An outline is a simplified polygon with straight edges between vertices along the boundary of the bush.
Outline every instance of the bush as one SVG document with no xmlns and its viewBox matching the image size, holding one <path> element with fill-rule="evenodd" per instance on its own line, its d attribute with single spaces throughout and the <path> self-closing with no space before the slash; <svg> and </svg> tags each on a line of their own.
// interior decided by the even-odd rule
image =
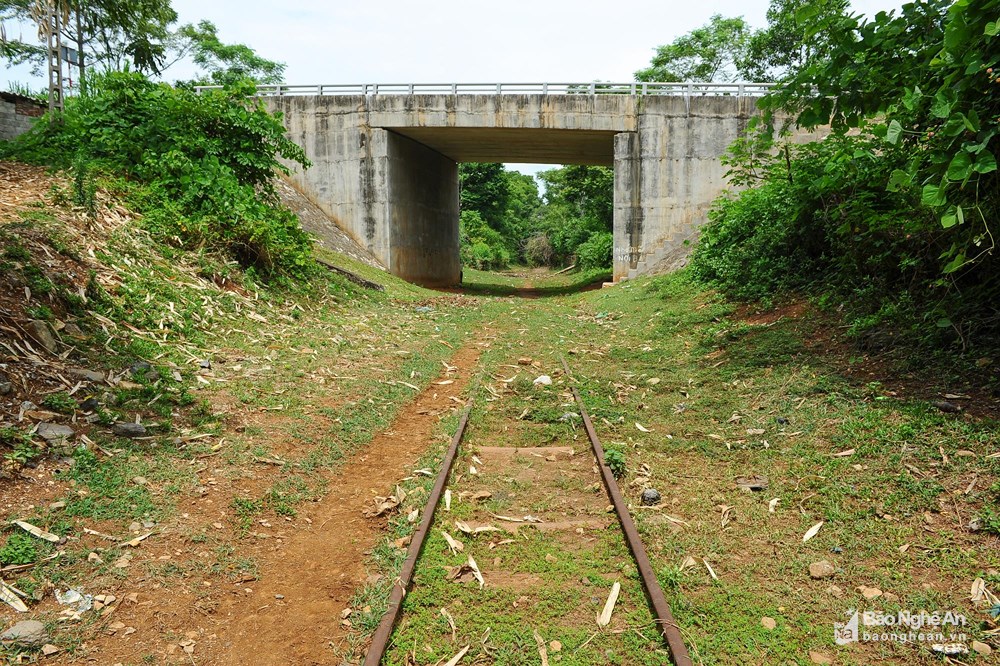
<svg viewBox="0 0 1000 666">
<path fill-rule="evenodd" d="M 611 268 L 614 240 L 611 232 L 596 232 L 591 235 L 586 242 L 577 247 L 576 253 L 577 257 L 577 266 L 584 270 Z"/>
<path fill-rule="evenodd" d="M 799 287 L 813 276 L 812 268 L 813 258 L 808 256 L 799 242 L 794 198 L 780 181 L 741 193 L 738 198 L 725 198 L 716 202 L 709 214 L 710 223 L 704 226 L 692 260 L 692 271 L 696 277 L 719 288 L 731 297 L 750 300 L 764 298 L 778 291 Z"/>
<path fill-rule="evenodd" d="M 64 168 L 75 167 L 78 177 L 77 198 L 86 208 L 93 204 L 86 183 L 88 172 L 95 168 L 126 179 L 133 204 L 144 217 L 143 224 L 158 237 L 185 247 L 222 252 L 266 276 L 281 274 L 303 275 L 311 265 L 312 242 L 293 213 L 280 205 L 272 181 L 275 171 L 289 173 L 280 159 L 308 166 L 303 150 L 286 138 L 280 118 L 270 114 L 251 96 L 256 90 L 251 82 L 240 82 L 224 89 L 203 94 L 150 81 L 138 73 L 112 72 L 91 77 L 81 95 L 68 99 L 61 123 L 41 122 L 6 149 L 9 156 Z"/>
<path fill-rule="evenodd" d="M 551 241 L 547 235 L 543 233 L 530 237 L 524 246 L 524 257 L 529 266 L 535 267 L 542 266 L 548 266 L 552 263 L 554 252 Z"/>
<path fill-rule="evenodd" d="M 478 212 L 469 210 L 461 211 L 460 222 L 460 231 L 461 255 L 462 263 L 480 270 L 492 270 L 505 268 L 510 264 L 511 255 L 506 246 L 503 236 L 497 231 L 489 227 Z"/>
</svg>

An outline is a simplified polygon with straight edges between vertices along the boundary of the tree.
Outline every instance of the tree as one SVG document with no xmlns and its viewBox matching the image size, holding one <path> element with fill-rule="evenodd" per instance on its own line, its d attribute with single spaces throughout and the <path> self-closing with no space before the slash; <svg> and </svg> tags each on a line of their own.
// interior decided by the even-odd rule
<svg viewBox="0 0 1000 666">
<path fill-rule="evenodd" d="M 612 169 L 605 167 L 572 165 L 540 172 L 539 176 L 546 185 L 545 204 L 540 214 L 539 230 L 544 233 L 551 246 L 553 261 L 563 262 L 576 253 L 578 248 L 596 234 L 606 234 L 612 230 L 614 177 Z"/>
<path fill-rule="evenodd" d="M 47 52 L 46 47 L 34 41 L 25 41 L 23 34 L 25 26 L 34 32 L 36 25 L 31 18 L 31 10 L 34 4 L 31 0 L 0 0 L 0 57 L 8 62 L 10 66 L 18 65 L 28 62 L 33 64 L 37 63 L 36 68 L 43 62 Z M 22 34 L 17 38 L 9 38 L 7 33 L 6 24 L 12 21 L 18 23 Z"/>
<path fill-rule="evenodd" d="M 82 56 L 78 69 L 81 81 L 88 66 L 101 65 L 110 70 L 121 70 L 127 65 L 145 73 L 160 73 L 166 59 L 171 25 L 177 21 L 177 15 L 170 5 L 170 0 L 60 0 L 59 5 L 62 16 L 62 37 L 65 45 L 74 47 Z M 14 64 L 29 62 L 40 72 L 47 56 L 47 47 L 33 45 L 20 39 L 8 43 L 5 39 L 0 54 Z M 0 20 L 12 20 L 23 24 L 39 24 L 44 18 L 38 14 L 38 4 L 32 0 L 0 0 Z"/>
<path fill-rule="evenodd" d="M 828 57 L 830 50 L 830 36 L 839 34 L 843 30 L 849 4 L 848 0 L 772 0 L 766 14 L 768 26 L 753 33 L 742 57 L 737 63 L 739 70 L 744 73 L 746 79 L 759 81 L 776 80 L 805 66 L 814 59 Z"/>
<path fill-rule="evenodd" d="M 178 60 L 190 52 L 195 63 L 205 70 L 196 82 L 200 84 L 227 85 L 241 79 L 248 78 L 259 84 L 272 84 L 281 83 L 285 67 L 284 63 L 269 60 L 260 56 L 251 48 L 243 44 L 225 44 L 219 39 L 216 24 L 203 19 L 197 25 L 189 24 L 181 27 L 177 36 L 185 43 L 181 50 Z"/>
<path fill-rule="evenodd" d="M 751 30 L 743 18 L 725 18 L 717 14 L 712 16 L 708 24 L 695 29 L 666 45 L 658 47 L 649 67 L 636 72 L 635 76 L 638 81 L 654 82 L 695 81 L 709 82 L 714 81 L 732 81 L 746 77 L 741 67 L 746 61 L 746 56 L 751 37 Z"/>
<path fill-rule="evenodd" d="M 510 190 L 504 165 L 500 163 L 461 163 L 459 167 L 461 194 L 460 204 L 462 210 L 476 211 L 491 228 L 500 230 L 509 199 Z"/>
</svg>

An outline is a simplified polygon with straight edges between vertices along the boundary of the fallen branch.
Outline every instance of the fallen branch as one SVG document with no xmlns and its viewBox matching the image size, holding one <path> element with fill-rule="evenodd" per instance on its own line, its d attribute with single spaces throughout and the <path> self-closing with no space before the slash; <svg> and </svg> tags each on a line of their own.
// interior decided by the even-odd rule
<svg viewBox="0 0 1000 666">
<path fill-rule="evenodd" d="M 317 257 L 316 261 L 323 266 L 332 271 L 341 275 L 350 281 L 364 288 L 384 292 L 386 287 L 375 282 L 366 279 L 352 272 L 334 265 Z"/>
</svg>

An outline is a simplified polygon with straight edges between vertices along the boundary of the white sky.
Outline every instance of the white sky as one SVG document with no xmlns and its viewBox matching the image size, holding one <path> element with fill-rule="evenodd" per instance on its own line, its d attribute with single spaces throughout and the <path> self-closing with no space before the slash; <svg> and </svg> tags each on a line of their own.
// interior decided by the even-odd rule
<svg viewBox="0 0 1000 666">
<path fill-rule="evenodd" d="M 207 19 L 217 23 L 221 40 L 248 44 L 262 56 L 287 63 L 286 82 L 292 84 L 333 83 L 447 83 L 631 81 L 633 72 L 647 65 L 656 48 L 707 22 L 711 15 L 742 16 L 754 27 L 764 27 L 768 0 L 604 0 L 507 0 L 501 3 L 478 0 L 436 0 L 428 3 L 409 0 L 302 0 L 281 2 L 266 0 L 172 0 L 181 24 Z M 868 14 L 899 7 L 903 0 L 852 0 L 855 12 Z M 45 80 L 33 80 L 24 68 L 4 72 L 8 81 L 30 82 L 40 88 Z M 180 63 L 165 74 L 167 80 L 189 78 L 194 72 Z M 545 166 L 525 165 L 524 170 L 532 174 Z"/>
</svg>

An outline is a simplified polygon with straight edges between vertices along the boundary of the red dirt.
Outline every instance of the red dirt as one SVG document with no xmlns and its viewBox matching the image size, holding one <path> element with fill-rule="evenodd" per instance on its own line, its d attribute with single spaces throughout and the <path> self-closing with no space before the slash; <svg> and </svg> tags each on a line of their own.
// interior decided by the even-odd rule
<svg viewBox="0 0 1000 666">
<path fill-rule="evenodd" d="M 387 494 L 401 477 L 407 475 L 433 440 L 440 413 L 457 407 L 451 396 L 461 396 L 483 348 L 466 345 L 448 363 L 459 368 L 455 383 L 444 387 L 433 385 L 417 396 L 391 426 L 345 466 L 330 483 L 328 495 L 310 514 L 311 528 L 293 533 L 282 545 L 263 555 L 261 580 L 246 587 L 253 590 L 252 595 L 236 590 L 222 601 L 216 615 L 218 640 L 212 664 L 335 664 L 330 645 L 342 645 L 347 635 L 340 625 L 340 612 L 347 607 L 356 589 L 366 581 L 365 556 L 384 534 L 384 521 L 362 517 L 362 510 L 376 494 Z"/>
</svg>

